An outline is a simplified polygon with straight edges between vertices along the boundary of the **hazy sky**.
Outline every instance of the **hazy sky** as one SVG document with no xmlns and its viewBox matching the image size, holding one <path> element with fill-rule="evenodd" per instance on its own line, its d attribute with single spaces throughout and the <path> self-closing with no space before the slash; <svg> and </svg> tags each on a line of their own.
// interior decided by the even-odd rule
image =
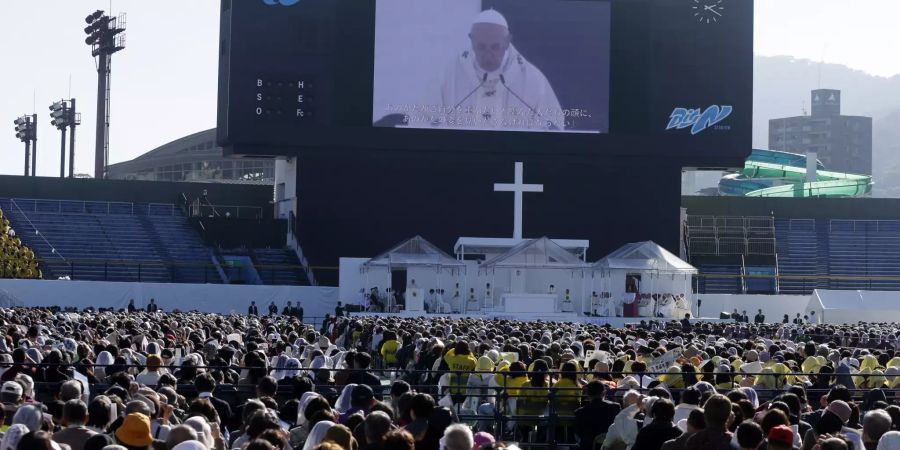
<svg viewBox="0 0 900 450">
<path fill-rule="evenodd" d="M 219 0 L 115 0 L 114 12 L 127 11 L 127 49 L 113 56 L 110 160 L 114 163 L 133 158 L 161 144 L 191 133 L 215 126 Z M 71 75 L 71 95 L 78 99 L 83 121 L 77 133 L 76 173 L 93 173 L 96 79 L 96 67 L 83 37 L 84 17 L 95 9 L 109 10 L 109 0 L 35 0 L 22 2 L 4 2 L 4 25 L 0 31 L 0 54 L 4 60 L 0 72 L 0 120 L 0 136 L 0 174 L 22 174 L 24 146 L 14 138 L 12 119 L 34 110 L 39 114 L 38 175 L 57 176 L 59 172 L 59 133 L 49 123 L 48 105 L 68 95 Z M 896 57 L 900 39 L 895 23 L 900 14 L 900 0 L 756 0 L 756 51 L 762 55 L 787 55 L 842 64 L 880 76 L 900 75 L 900 58 Z"/>
</svg>

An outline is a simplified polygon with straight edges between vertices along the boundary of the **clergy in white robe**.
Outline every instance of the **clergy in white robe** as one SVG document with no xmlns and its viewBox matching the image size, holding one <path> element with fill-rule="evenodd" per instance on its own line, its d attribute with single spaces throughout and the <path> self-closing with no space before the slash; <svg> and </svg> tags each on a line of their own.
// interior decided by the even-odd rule
<svg viewBox="0 0 900 450">
<path fill-rule="evenodd" d="M 544 130 L 557 131 L 565 128 L 563 111 L 552 87 L 544 74 L 518 51 L 512 43 L 512 37 L 506 19 L 496 10 L 487 10 L 476 16 L 469 35 L 471 47 L 458 54 L 444 74 L 436 99 L 432 100 L 431 126 L 437 127 L 488 130 Z"/>
<path fill-rule="evenodd" d="M 686 314 L 691 314 L 691 307 L 690 302 L 686 299 L 684 294 L 680 294 L 675 302 L 675 317 L 678 319 L 684 318 Z"/>
<path fill-rule="evenodd" d="M 675 298 L 669 294 L 665 294 L 661 299 L 658 304 L 658 313 L 661 317 L 670 319 L 677 318 L 676 313 L 676 305 Z"/>
<path fill-rule="evenodd" d="M 650 295 L 644 296 L 643 295 L 639 302 L 638 313 L 640 317 L 655 317 L 654 310 L 655 305 L 655 301 Z"/>
</svg>

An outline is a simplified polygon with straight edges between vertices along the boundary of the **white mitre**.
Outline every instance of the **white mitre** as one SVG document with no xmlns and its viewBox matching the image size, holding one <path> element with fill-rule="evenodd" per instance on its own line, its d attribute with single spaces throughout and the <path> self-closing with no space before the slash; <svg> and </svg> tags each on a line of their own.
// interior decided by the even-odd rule
<svg viewBox="0 0 900 450">
<path fill-rule="evenodd" d="M 503 15 L 493 9 L 489 9 L 481 12 L 475 19 L 472 24 L 493 24 L 501 26 L 508 29 L 508 25 L 507 21 Z"/>
</svg>

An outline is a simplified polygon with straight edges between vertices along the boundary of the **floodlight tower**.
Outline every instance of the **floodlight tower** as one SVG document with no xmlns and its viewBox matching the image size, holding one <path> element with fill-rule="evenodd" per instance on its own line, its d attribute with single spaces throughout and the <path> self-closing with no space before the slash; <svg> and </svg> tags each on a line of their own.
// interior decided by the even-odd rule
<svg viewBox="0 0 900 450">
<path fill-rule="evenodd" d="M 111 55 L 125 48 L 125 15 L 121 14 L 117 17 L 109 17 L 102 10 L 98 10 L 84 18 L 88 26 L 83 30 L 87 36 L 85 42 L 92 47 L 92 56 L 98 58 L 97 68 L 98 74 L 97 115 L 95 158 L 95 179 L 105 178 L 108 161 L 110 112 L 110 89 Z"/>
<path fill-rule="evenodd" d="M 74 175 L 74 162 L 75 132 L 76 126 L 81 124 L 81 120 L 80 113 L 76 113 L 76 101 L 73 97 L 72 99 L 63 99 L 54 103 L 50 107 L 51 124 L 61 131 L 61 148 L 60 171 L 60 178 L 65 177 L 65 145 L 67 128 L 71 129 L 70 137 L 69 160 L 69 176 L 71 179 Z"/>
<path fill-rule="evenodd" d="M 25 144 L 25 153 L 24 176 L 29 176 L 29 170 L 32 177 L 36 175 L 36 149 L 37 133 L 37 114 L 32 115 L 24 115 L 14 120 L 14 124 L 17 138 Z"/>
</svg>

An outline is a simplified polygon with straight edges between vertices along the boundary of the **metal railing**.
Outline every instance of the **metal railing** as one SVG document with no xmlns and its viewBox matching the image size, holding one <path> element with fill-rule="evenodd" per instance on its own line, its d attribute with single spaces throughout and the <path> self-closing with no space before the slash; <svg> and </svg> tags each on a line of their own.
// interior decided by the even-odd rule
<svg viewBox="0 0 900 450">
<path fill-rule="evenodd" d="M 774 274 L 748 274 L 744 275 L 730 274 L 709 274 L 701 273 L 694 276 L 699 280 L 720 279 L 749 279 L 772 280 L 780 290 L 785 290 L 784 281 L 803 283 L 801 290 L 807 294 L 818 288 L 821 282 L 830 283 L 829 288 L 837 290 L 859 290 L 857 289 L 900 291 L 900 275 L 880 276 L 825 275 L 788 275 L 778 272 Z M 882 283 L 898 283 L 894 286 L 888 285 Z M 845 285 L 841 285 L 842 281 Z"/>
<path fill-rule="evenodd" d="M 122 202 L 62 200 L 29 199 L 15 198 L 9 201 L 21 212 L 56 214 L 89 214 L 173 216 L 179 211 L 175 204 L 163 203 L 144 203 Z"/>
<path fill-rule="evenodd" d="M 120 281 L 124 278 L 134 281 L 158 281 L 167 276 L 173 280 L 177 279 L 175 270 L 186 269 L 203 270 L 202 278 L 204 283 L 214 280 L 220 280 L 217 266 L 210 261 L 157 261 L 110 259 L 87 259 L 51 259 L 38 259 L 39 267 L 45 270 L 49 269 L 55 277 L 68 277 L 74 280 L 79 279 L 87 279 L 99 281 L 108 281 L 113 280 Z M 297 265 L 253 264 L 258 273 L 266 274 L 273 278 L 276 272 L 289 271 L 302 271 L 304 267 Z M 233 278 L 232 283 L 241 283 L 243 280 Z M 192 280 L 198 281 L 201 277 L 191 276 Z"/>
<path fill-rule="evenodd" d="M 190 206 L 190 217 L 213 217 L 226 218 L 249 219 L 263 219 L 263 208 L 254 206 L 224 205 L 203 204 L 199 198 L 193 201 Z"/>
</svg>

